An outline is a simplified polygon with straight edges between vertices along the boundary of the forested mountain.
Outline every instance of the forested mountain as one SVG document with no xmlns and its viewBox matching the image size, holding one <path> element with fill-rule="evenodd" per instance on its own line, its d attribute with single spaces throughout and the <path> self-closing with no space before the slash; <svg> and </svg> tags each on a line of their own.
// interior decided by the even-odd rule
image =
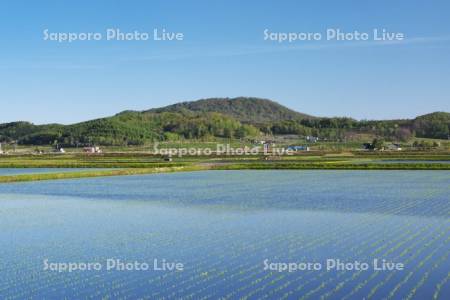
<svg viewBox="0 0 450 300">
<path fill-rule="evenodd" d="M 187 111 L 198 112 L 215 112 L 230 116 L 242 122 L 251 124 L 275 122 L 282 120 L 297 120 L 314 117 L 294 111 L 273 101 L 265 99 L 255 98 L 237 97 L 239 98 L 218 98 L 202 99 L 197 101 L 183 102 L 160 108 L 152 109 L 148 111 L 157 113 L 164 112 L 183 112 Z"/>
<path fill-rule="evenodd" d="M 192 102 L 185 102 L 140 112 L 134 111 L 126 111 L 113 116 L 70 125 L 49 124 L 45 125 L 36 125 L 26 122 L 17 122 L 0 124 L 0 142 L 15 142 L 28 145 L 38 145 L 59 144 L 68 146 L 83 145 L 139 145 L 153 141 L 189 139 L 211 140 L 215 138 L 256 138 L 264 134 L 292 134 L 317 136 L 331 140 L 346 140 L 358 134 L 366 133 L 392 140 L 407 140 L 413 136 L 429 138 L 449 138 L 450 114 L 445 112 L 438 112 L 420 116 L 412 120 L 360 121 L 349 118 L 319 118 L 296 112 L 270 100 L 240 97 L 232 99 L 226 98 L 205 99 Z"/>
</svg>

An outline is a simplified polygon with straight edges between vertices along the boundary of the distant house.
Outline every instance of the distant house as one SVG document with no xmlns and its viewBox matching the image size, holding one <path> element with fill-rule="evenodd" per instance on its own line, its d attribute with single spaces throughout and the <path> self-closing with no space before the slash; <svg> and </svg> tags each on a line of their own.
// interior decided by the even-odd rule
<svg viewBox="0 0 450 300">
<path fill-rule="evenodd" d="M 275 145 L 275 141 L 271 140 L 258 140 L 260 141 L 255 141 L 256 144 L 262 144 L 260 145 L 269 144 L 273 146 Z"/>
<path fill-rule="evenodd" d="M 310 151 L 310 148 L 307 146 L 299 145 L 301 146 L 291 146 L 287 147 L 287 150 L 298 152 L 296 151 Z"/>
<path fill-rule="evenodd" d="M 65 153 L 65 151 L 60 145 L 56 145 L 54 151 L 58 153 Z"/>
<path fill-rule="evenodd" d="M 101 151 L 100 147 L 84 147 L 83 150 L 83 152 L 88 153 L 102 153 L 102 149 Z"/>
<path fill-rule="evenodd" d="M 373 147 L 371 143 L 364 143 L 362 146 L 364 150 L 373 150 Z"/>
<path fill-rule="evenodd" d="M 309 142 L 314 142 L 314 143 L 318 141 L 319 139 L 319 137 L 311 136 L 306 136 L 306 140 Z"/>
<path fill-rule="evenodd" d="M 387 150 L 397 151 L 401 151 L 402 149 L 400 145 L 398 144 L 390 144 L 386 146 Z"/>
</svg>

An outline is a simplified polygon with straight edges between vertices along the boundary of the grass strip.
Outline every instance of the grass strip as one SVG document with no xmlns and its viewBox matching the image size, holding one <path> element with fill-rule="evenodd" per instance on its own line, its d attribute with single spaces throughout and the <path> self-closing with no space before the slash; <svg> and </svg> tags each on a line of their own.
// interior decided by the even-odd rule
<svg viewBox="0 0 450 300">
<path fill-rule="evenodd" d="M 72 162 L 68 161 L 57 162 L 51 161 L 40 161 L 4 162 L 0 161 L 0 167 L 3 168 L 150 168 L 173 167 L 177 167 L 186 166 L 186 163 L 146 163 L 112 162 L 82 162 L 76 161 Z"/>
<path fill-rule="evenodd" d="M 218 170 L 224 170 L 263 169 L 331 169 L 354 170 L 450 170 L 450 164 L 426 163 L 390 163 L 386 164 L 374 163 L 362 163 L 358 164 L 346 163 L 307 163 L 303 164 L 293 163 L 283 163 L 274 162 L 270 163 L 258 163 L 236 164 L 225 164 L 212 166 L 211 169 Z"/>
<path fill-rule="evenodd" d="M 200 166 L 176 166 L 172 167 L 141 168 L 122 169 L 93 171 L 83 171 L 73 172 L 53 173 L 28 174 L 0 176 L 0 183 L 23 182 L 34 181 L 51 180 L 64 179 L 87 178 L 94 177 L 117 176 L 133 175 L 146 174 L 158 173 L 181 172 L 203 170 L 207 168 Z"/>
</svg>

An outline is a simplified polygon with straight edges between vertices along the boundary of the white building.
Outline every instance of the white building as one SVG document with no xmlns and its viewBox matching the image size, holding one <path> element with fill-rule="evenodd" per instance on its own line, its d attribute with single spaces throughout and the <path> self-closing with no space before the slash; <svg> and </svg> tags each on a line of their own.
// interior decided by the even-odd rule
<svg viewBox="0 0 450 300">
<path fill-rule="evenodd" d="M 387 150 L 397 151 L 401 151 L 402 149 L 400 145 L 398 144 L 390 144 L 387 146 Z"/>
<path fill-rule="evenodd" d="M 86 147 L 82 150 L 86 153 L 102 153 L 102 149 L 101 151 L 100 147 Z"/>
</svg>

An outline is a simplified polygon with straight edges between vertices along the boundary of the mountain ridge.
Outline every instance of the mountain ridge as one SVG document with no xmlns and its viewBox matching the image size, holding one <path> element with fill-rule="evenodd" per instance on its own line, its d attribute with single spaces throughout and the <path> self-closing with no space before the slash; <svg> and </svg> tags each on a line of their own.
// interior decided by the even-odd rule
<svg viewBox="0 0 450 300">
<path fill-rule="evenodd" d="M 252 123 L 253 122 L 265 122 L 276 121 L 281 119 L 288 120 L 295 120 L 315 117 L 302 113 L 298 112 L 269 99 L 253 97 L 237 97 L 233 98 L 208 98 L 191 101 L 185 101 L 162 107 L 143 111 L 144 112 L 180 112 L 184 110 L 187 110 L 199 112 L 216 112 L 231 116 L 242 122 Z M 252 115 L 253 110 L 256 114 Z"/>
</svg>

